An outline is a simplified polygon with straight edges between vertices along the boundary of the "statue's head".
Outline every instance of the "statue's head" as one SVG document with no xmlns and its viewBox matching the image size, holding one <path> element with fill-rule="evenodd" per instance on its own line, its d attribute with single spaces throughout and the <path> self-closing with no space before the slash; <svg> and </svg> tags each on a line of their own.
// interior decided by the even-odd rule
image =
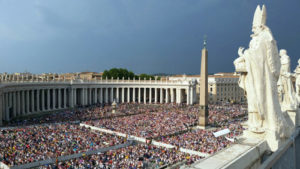
<svg viewBox="0 0 300 169">
<path fill-rule="evenodd" d="M 298 63 L 300 66 L 300 60 L 299 58 Z"/>
<path fill-rule="evenodd" d="M 287 51 L 285 49 L 281 49 L 279 53 L 280 57 L 281 56 L 287 55 Z"/>
<path fill-rule="evenodd" d="M 265 27 L 266 21 L 266 10 L 265 5 L 263 5 L 261 10 L 260 5 L 258 5 L 255 12 L 254 16 L 253 21 L 252 31 L 254 34 L 255 35 L 259 34 Z"/>
</svg>

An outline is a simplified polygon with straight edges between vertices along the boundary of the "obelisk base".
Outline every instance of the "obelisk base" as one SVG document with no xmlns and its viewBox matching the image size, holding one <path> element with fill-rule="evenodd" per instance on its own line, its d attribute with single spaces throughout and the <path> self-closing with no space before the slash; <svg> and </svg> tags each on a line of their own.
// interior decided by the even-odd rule
<svg viewBox="0 0 300 169">
<path fill-rule="evenodd" d="M 199 110 L 199 121 L 198 126 L 205 129 L 206 128 L 208 127 L 208 106 L 206 105 L 200 105 Z"/>
</svg>

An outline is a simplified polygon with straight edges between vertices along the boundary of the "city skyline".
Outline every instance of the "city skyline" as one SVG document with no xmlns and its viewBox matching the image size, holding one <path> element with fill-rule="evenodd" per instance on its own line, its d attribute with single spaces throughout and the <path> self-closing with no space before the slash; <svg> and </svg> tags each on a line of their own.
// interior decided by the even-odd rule
<svg viewBox="0 0 300 169">
<path fill-rule="evenodd" d="M 208 72 L 212 73 L 223 72 L 234 72 L 233 60 L 238 57 L 237 50 L 240 45 L 247 48 L 251 33 L 253 14 L 257 4 L 266 4 L 268 13 L 267 25 L 271 28 L 279 49 L 285 48 L 291 58 L 291 72 L 296 68 L 299 50 L 297 46 L 300 42 L 300 33 L 298 29 L 300 22 L 297 18 L 300 13 L 300 1 L 292 0 L 288 3 L 279 1 L 235 1 L 227 2 L 219 0 L 189 1 L 113 1 L 64 1 L 25 1 L 24 2 L 8 1 L 0 1 L 0 44 L 1 48 L 0 63 L 0 72 L 15 72 L 48 73 L 52 72 L 59 73 L 88 71 L 99 72 L 115 67 L 128 69 L 138 74 L 143 73 L 153 74 L 157 73 L 176 74 L 200 74 L 200 68 L 201 50 L 203 46 L 203 37 L 206 33 L 208 39 Z"/>
</svg>

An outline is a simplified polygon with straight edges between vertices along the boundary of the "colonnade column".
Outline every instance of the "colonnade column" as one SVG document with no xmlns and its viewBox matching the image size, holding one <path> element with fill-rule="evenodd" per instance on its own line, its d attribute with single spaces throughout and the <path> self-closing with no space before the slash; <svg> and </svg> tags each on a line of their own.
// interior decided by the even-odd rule
<svg viewBox="0 0 300 169">
<path fill-rule="evenodd" d="M 13 92 L 13 117 L 16 117 L 16 110 L 17 106 L 16 101 L 16 92 Z"/>
<path fill-rule="evenodd" d="M 178 91 L 179 91 L 176 87 L 175 91 L 176 89 L 176 94 L 175 92 L 176 96 L 176 100 L 175 100 L 178 105 Z"/>
<path fill-rule="evenodd" d="M 34 98 L 35 94 L 34 96 L 35 91 L 33 90 L 31 90 L 31 113 L 34 113 L 35 111 L 35 107 L 34 100 L 35 102 Z"/>
<path fill-rule="evenodd" d="M 73 108 L 74 106 L 74 100 L 73 95 L 74 97 L 73 93 L 74 95 L 74 89 L 73 88 L 69 88 L 69 108 Z"/>
<path fill-rule="evenodd" d="M 52 109 L 50 107 L 50 89 L 47 89 L 47 110 L 48 110 Z"/>
<path fill-rule="evenodd" d="M 160 103 L 163 103 L 163 88 L 160 88 Z"/>
<path fill-rule="evenodd" d="M 88 103 L 88 89 L 86 88 L 84 88 L 84 105 L 87 105 Z"/>
<path fill-rule="evenodd" d="M 83 88 L 83 105 L 86 105 L 87 103 L 87 89 L 85 88 Z"/>
<path fill-rule="evenodd" d="M 29 114 L 30 112 L 29 106 L 30 108 L 29 99 L 30 99 L 29 96 L 30 93 L 29 90 L 26 90 L 26 114 Z"/>
<path fill-rule="evenodd" d="M 5 93 L 2 93 L 2 107 L 1 105 L 2 111 L 2 115 L 3 113 L 2 119 L 5 120 L 6 119 L 6 115 L 5 104 L 6 106 L 5 101 Z"/>
<path fill-rule="evenodd" d="M 130 88 L 128 86 L 127 91 L 127 102 L 130 103 Z"/>
<path fill-rule="evenodd" d="M 61 88 L 59 88 L 58 91 L 58 109 L 61 109 Z"/>
<path fill-rule="evenodd" d="M 113 89 L 115 88 L 111 88 L 111 92 L 110 101 L 112 104 L 114 97 L 113 96 L 114 94 Z"/>
<path fill-rule="evenodd" d="M 84 105 L 88 105 L 88 98 L 89 100 L 88 95 L 88 88 L 84 88 Z"/>
<path fill-rule="evenodd" d="M 23 90 L 21 94 L 22 96 L 22 115 L 25 115 L 25 91 Z"/>
<path fill-rule="evenodd" d="M 166 101 L 164 102 L 169 103 L 169 95 L 168 88 L 164 89 L 166 90 Z"/>
<path fill-rule="evenodd" d="M 10 120 L 9 113 L 9 93 L 6 93 L 5 96 L 5 101 L 6 99 L 5 104 L 6 110 L 5 108 L 6 116 L 6 121 L 9 121 Z"/>
<path fill-rule="evenodd" d="M 144 88 L 144 104 L 146 104 L 146 88 Z"/>
<path fill-rule="evenodd" d="M 88 89 L 86 88 L 84 88 L 84 95 L 83 93 L 84 99 L 84 105 L 87 105 L 88 103 Z"/>
<path fill-rule="evenodd" d="M 83 107 L 84 103 L 84 88 L 83 88 L 81 89 L 80 90 L 80 100 L 79 102 Z"/>
<path fill-rule="evenodd" d="M 42 92 L 42 109 L 41 107 L 42 111 L 45 111 L 45 91 L 43 88 L 41 92 Z"/>
<path fill-rule="evenodd" d="M 52 90 L 52 109 L 55 110 L 56 108 L 56 93 L 55 95 L 56 92 L 54 88 Z"/>
<path fill-rule="evenodd" d="M 66 100 L 67 95 L 67 93 L 66 95 L 67 89 L 66 88 L 62 89 L 64 90 L 64 99 L 63 108 L 67 108 L 67 103 L 66 105 L 67 98 Z"/>
<path fill-rule="evenodd" d="M 136 102 L 135 89 L 137 88 L 133 87 L 132 100 L 134 104 Z"/>
<path fill-rule="evenodd" d="M 89 90 L 89 100 L 88 104 L 91 105 L 92 103 L 92 88 L 87 89 Z"/>
<path fill-rule="evenodd" d="M 3 98 L 3 94 L 4 93 L 0 92 L 0 109 L 1 107 L 0 112 L 0 126 L 4 125 L 2 124 L 3 118 L 3 106 L 4 106 L 3 101 L 4 99 Z"/>
<path fill-rule="evenodd" d="M 108 88 L 106 86 L 105 91 L 105 103 L 108 103 Z"/>
<path fill-rule="evenodd" d="M 116 87 L 116 102 L 119 103 L 119 89 L 120 88 Z"/>
<path fill-rule="evenodd" d="M 157 94 L 157 88 L 153 88 L 155 89 L 155 96 L 154 101 L 156 105 L 157 103 L 157 96 L 158 92 Z"/>
<path fill-rule="evenodd" d="M 21 114 L 21 92 L 19 91 L 17 91 L 17 116 L 20 116 Z"/>
<path fill-rule="evenodd" d="M 124 93 L 125 88 L 123 86 L 122 91 L 122 97 L 121 95 L 122 99 L 122 103 L 124 103 L 124 98 L 125 100 L 124 96 L 125 98 Z"/>
<path fill-rule="evenodd" d="M 153 103 L 152 102 L 152 88 L 149 88 L 149 104 Z"/>
<path fill-rule="evenodd" d="M 84 91 L 84 105 L 88 105 L 88 88 L 85 88 Z"/>
<path fill-rule="evenodd" d="M 171 102 L 172 103 L 174 103 L 174 89 L 172 88 L 170 88 Z"/>
<path fill-rule="evenodd" d="M 100 103 L 103 103 L 103 88 L 100 88 Z"/>
<path fill-rule="evenodd" d="M 190 104 L 193 104 L 194 102 L 193 88 L 192 86 L 190 89 Z"/>
<path fill-rule="evenodd" d="M 187 98 L 186 96 L 186 101 L 187 103 L 185 104 L 189 105 L 190 103 L 190 92 L 189 88 L 186 88 Z"/>
<path fill-rule="evenodd" d="M 97 90 L 97 88 L 94 88 L 94 104 L 97 104 L 98 103 L 97 98 L 97 93 L 98 95 Z"/>
<path fill-rule="evenodd" d="M 37 112 L 41 111 L 40 110 L 40 102 L 39 97 L 40 99 L 39 95 L 40 97 L 40 90 L 38 89 L 36 93 L 36 102 Z"/>
<path fill-rule="evenodd" d="M 179 90 L 178 94 L 179 92 L 179 98 L 178 96 L 179 103 L 182 103 L 182 90 L 180 88 Z"/>
<path fill-rule="evenodd" d="M 141 101 L 141 88 L 138 88 L 138 103 L 142 102 Z"/>
<path fill-rule="evenodd" d="M 4 108 L 3 99 L 4 101 L 3 97 L 3 93 L 1 91 L 0 94 L 0 109 L 1 107 L 0 112 L 0 126 L 2 126 L 2 122 L 3 120 L 2 121 L 3 117 L 3 106 Z"/>
<path fill-rule="evenodd" d="M 81 90 L 80 101 L 80 103 L 82 106 L 85 105 L 85 98 L 84 93 L 85 95 L 85 90 L 83 87 Z"/>
<path fill-rule="evenodd" d="M 95 88 L 97 89 L 96 93 L 97 91 L 97 95 L 98 103 L 102 103 L 100 101 L 100 95 L 101 97 L 100 92 L 100 88 Z"/>
<path fill-rule="evenodd" d="M 73 101 L 72 105 L 73 107 L 77 106 L 78 101 L 77 100 L 77 88 L 74 88 L 73 91 Z"/>
</svg>

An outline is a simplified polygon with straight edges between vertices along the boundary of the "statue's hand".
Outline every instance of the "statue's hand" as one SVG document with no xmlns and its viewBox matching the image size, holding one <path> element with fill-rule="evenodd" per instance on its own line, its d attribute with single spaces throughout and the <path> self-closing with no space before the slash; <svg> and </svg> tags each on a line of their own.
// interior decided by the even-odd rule
<svg viewBox="0 0 300 169">
<path fill-rule="evenodd" d="M 282 74 L 284 76 L 288 78 L 292 76 L 294 74 L 288 73 L 290 72 L 286 72 Z"/>
<path fill-rule="evenodd" d="M 265 116 L 262 114 L 260 114 L 261 120 L 265 120 Z"/>
<path fill-rule="evenodd" d="M 244 54 L 244 47 L 239 47 L 238 52 L 238 54 L 241 58 Z"/>
<path fill-rule="evenodd" d="M 245 58 L 243 57 L 238 57 L 238 58 L 234 60 L 234 64 L 237 65 L 242 63 L 245 62 Z"/>
</svg>

